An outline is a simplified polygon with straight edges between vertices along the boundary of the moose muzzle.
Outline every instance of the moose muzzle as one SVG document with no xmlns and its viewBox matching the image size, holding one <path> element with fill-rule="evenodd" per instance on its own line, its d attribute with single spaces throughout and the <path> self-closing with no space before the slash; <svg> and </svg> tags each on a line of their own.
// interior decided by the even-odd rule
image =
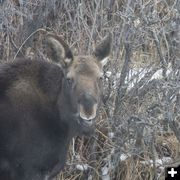
<svg viewBox="0 0 180 180">
<path fill-rule="evenodd" d="M 81 96 L 80 95 L 79 104 L 79 114 L 82 120 L 83 119 L 88 125 L 92 125 L 93 122 L 92 121 L 96 116 L 97 112 L 97 108 L 98 106 L 96 98 L 91 95 L 87 93 L 86 93 Z"/>
</svg>

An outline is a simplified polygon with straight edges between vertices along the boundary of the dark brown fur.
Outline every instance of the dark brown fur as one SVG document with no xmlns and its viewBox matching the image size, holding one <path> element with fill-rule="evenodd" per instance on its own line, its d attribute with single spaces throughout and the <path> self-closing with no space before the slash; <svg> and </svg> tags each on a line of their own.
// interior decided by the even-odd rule
<svg viewBox="0 0 180 180">
<path fill-rule="evenodd" d="M 0 180 L 51 180 L 64 166 L 69 143 L 73 136 L 84 134 L 92 134 L 94 127 L 94 119 L 100 103 L 101 89 L 101 84 L 100 80 L 102 72 L 102 66 L 101 61 L 109 55 L 110 43 L 110 38 L 105 39 L 95 50 L 96 53 L 92 56 L 73 57 L 72 52 L 64 41 L 52 34 L 47 34 L 47 40 L 50 57 L 53 62 L 37 60 L 20 59 L 6 64 L 0 65 Z M 100 50 L 100 54 L 96 55 Z"/>
</svg>

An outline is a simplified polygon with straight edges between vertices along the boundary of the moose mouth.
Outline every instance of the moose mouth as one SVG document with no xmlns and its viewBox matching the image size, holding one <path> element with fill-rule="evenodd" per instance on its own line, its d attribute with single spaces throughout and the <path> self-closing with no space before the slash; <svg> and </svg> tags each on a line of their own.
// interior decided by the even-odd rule
<svg viewBox="0 0 180 180">
<path fill-rule="evenodd" d="M 80 103 L 79 110 L 79 115 L 82 120 L 83 120 L 83 124 L 85 124 L 87 126 L 92 126 L 93 124 L 93 120 L 95 119 L 97 110 L 97 104 L 94 104 L 91 108 L 87 109 L 82 105 Z"/>
</svg>

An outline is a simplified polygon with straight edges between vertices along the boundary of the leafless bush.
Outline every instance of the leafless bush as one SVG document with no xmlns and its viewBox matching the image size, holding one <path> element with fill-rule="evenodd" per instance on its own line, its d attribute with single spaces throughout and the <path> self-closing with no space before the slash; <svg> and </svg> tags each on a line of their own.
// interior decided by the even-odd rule
<svg viewBox="0 0 180 180">
<path fill-rule="evenodd" d="M 71 0 L 67 1 L 49 0 L 5 0 L 1 1 L 0 18 L 0 61 L 7 61 L 12 60 L 17 56 L 37 56 L 45 59 L 44 47 L 42 42 L 44 37 L 42 32 L 38 29 L 43 28 L 49 31 L 54 31 L 64 36 L 66 40 L 74 49 L 75 53 L 89 54 L 97 42 L 108 33 L 111 32 L 113 36 L 111 63 L 107 65 L 104 79 L 105 89 L 104 97 L 103 101 L 104 105 L 97 123 L 96 135 L 89 139 L 77 137 L 72 143 L 69 153 L 69 158 L 65 169 L 56 179 L 116 179 L 162 179 L 164 174 L 162 167 L 170 163 L 180 160 L 180 89 L 180 18 L 179 10 L 180 4 L 178 0 L 162 0 L 158 1 L 148 0 L 83 0 Z"/>
</svg>

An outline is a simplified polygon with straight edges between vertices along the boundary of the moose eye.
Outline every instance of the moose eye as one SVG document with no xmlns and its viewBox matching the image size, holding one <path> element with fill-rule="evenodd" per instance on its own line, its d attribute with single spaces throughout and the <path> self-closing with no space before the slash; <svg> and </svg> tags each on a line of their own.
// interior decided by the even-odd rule
<svg viewBox="0 0 180 180">
<path fill-rule="evenodd" d="M 99 77 L 99 81 L 102 81 L 104 76 L 102 75 L 104 75 L 103 72 L 101 72 Z"/>
<path fill-rule="evenodd" d="M 73 79 L 71 78 L 67 78 L 67 83 L 70 85 L 72 85 L 73 81 Z"/>
<path fill-rule="evenodd" d="M 100 76 L 99 78 L 99 82 L 102 82 L 103 80 L 103 76 Z"/>
</svg>

